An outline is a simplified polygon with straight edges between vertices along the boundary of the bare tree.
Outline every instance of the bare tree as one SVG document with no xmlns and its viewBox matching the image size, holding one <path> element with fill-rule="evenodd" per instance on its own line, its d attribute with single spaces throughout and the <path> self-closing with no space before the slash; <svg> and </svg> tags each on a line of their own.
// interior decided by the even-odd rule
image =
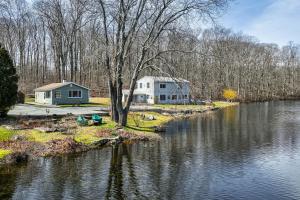
<svg viewBox="0 0 300 200">
<path fill-rule="evenodd" d="M 215 27 L 205 30 L 201 30 L 193 26 L 189 27 L 189 21 L 195 22 L 204 18 L 210 19 L 220 12 L 227 4 L 227 0 L 116 0 L 30 0 L 0 0 L 0 41 L 9 52 L 17 69 L 19 77 L 19 89 L 31 94 L 34 88 L 44 84 L 65 79 L 85 85 L 92 89 L 92 95 L 103 95 L 107 96 L 109 91 L 112 103 L 112 118 L 121 125 L 125 125 L 136 82 L 139 77 L 145 75 L 165 75 L 173 77 L 181 77 L 189 80 L 192 87 L 192 94 L 193 98 L 210 99 L 222 99 L 221 93 L 224 88 L 231 88 L 238 91 L 240 101 L 261 101 L 277 99 L 300 98 L 300 46 L 292 42 L 283 47 L 273 44 L 263 44 L 253 37 L 239 33 L 235 33 L 228 29 L 221 27 Z M 122 104 L 122 88 L 130 88 L 130 95 L 126 102 Z"/>
<path fill-rule="evenodd" d="M 144 0 L 112 1 L 98 0 L 100 11 L 103 30 L 105 49 L 106 71 L 109 81 L 109 88 L 111 100 L 112 118 L 122 126 L 127 125 L 127 117 L 133 96 L 133 92 L 138 78 L 140 74 L 144 69 L 149 68 L 160 70 L 160 68 L 152 64 L 153 61 L 160 58 L 163 53 L 168 51 L 168 49 L 160 47 L 158 41 L 166 35 L 173 25 L 185 16 L 198 14 L 203 16 L 206 15 L 211 16 L 221 7 L 225 5 L 226 1 L 222 0 L 189 0 L 185 1 L 167 0 Z M 128 98 L 123 107 L 122 100 L 122 91 L 123 85 L 124 69 L 129 60 L 130 55 L 134 53 L 137 58 L 135 62 L 131 62 L 132 75 L 130 79 Z"/>
</svg>

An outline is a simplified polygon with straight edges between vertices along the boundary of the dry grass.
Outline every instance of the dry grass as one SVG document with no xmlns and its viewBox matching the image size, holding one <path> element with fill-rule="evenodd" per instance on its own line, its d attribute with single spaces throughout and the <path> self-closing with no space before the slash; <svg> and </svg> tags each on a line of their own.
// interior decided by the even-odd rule
<svg viewBox="0 0 300 200">
<path fill-rule="evenodd" d="M 27 130 L 23 131 L 20 131 L 19 135 L 21 135 L 25 137 L 28 141 L 44 143 L 48 142 L 52 140 L 60 139 L 64 139 L 68 137 L 67 135 L 63 135 L 62 133 L 58 132 L 47 133 L 36 130 Z"/>
<path fill-rule="evenodd" d="M 95 97 L 91 98 L 90 99 L 90 103 L 94 104 L 98 104 L 104 106 L 110 106 L 111 102 L 110 104 L 110 98 Z"/>
<path fill-rule="evenodd" d="M 34 103 L 35 102 L 35 98 L 31 97 L 25 97 L 25 103 Z"/>
<path fill-rule="evenodd" d="M 204 110 L 209 106 L 203 105 L 185 105 L 179 104 L 181 105 L 171 104 L 158 104 L 153 106 L 156 107 L 163 109 L 172 110 L 193 110 L 197 111 Z"/>
<path fill-rule="evenodd" d="M 214 101 L 213 103 L 214 107 L 222 108 L 230 106 L 238 105 L 239 103 L 238 102 L 234 102 L 220 101 Z"/>
</svg>

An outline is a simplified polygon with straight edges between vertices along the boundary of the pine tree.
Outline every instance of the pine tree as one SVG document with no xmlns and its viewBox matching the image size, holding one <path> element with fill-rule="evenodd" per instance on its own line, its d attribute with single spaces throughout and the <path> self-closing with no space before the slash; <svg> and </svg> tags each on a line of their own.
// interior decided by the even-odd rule
<svg viewBox="0 0 300 200">
<path fill-rule="evenodd" d="M 18 82 L 18 77 L 16 73 L 16 69 L 13 64 L 13 62 L 9 54 L 0 44 L 0 117 L 3 117 L 7 115 L 7 113 L 12 106 L 14 106 L 17 100 Z"/>
</svg>

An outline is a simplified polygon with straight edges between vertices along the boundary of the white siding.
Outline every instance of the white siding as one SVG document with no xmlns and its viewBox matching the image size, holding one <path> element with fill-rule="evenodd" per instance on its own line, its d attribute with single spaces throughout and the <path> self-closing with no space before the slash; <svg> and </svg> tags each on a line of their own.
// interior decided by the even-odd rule
<svg viewBox="0 0 300 200">
<path fill-rule="evenodd" d="M 144 98 L 145 102 L 150 104 L 154 104 L 154 80 L 150 77 L 145 77 L 137 81 L 137 86 L 139 87 L 135 89 L 135 92 L 139 93 L 143 93 L 145 95 Z M 147 86 L 148 82 L 149 84 L 149 89 Z M 140 85 L 142 85 L 142 88 L 140 88 Z M 140 100 L 141 97 L 139 97 Z M 140 96 L 142 95 L 138 95 Z M 148 97 L 150 98 L 147 98 Z"/>
<path fill-rule="evenodd" d="M 49 90 L 50 94 L 50 98 L 46 98 L 45 99 L 46 95 L 45 93 L 47 92 L 35 92 L 35 102 L 41 104 L 52 104 L 52 92 L 50 91 Z"/>
<path fill-rule="evenodd" d="M 153 104 L 157 103 L 162 104 L 175 104 L 188 103 L 189 101 L 189 95 L 190 91 L 189 82 L 179 82 L 180 86 L 175 82 L 171 82 L 155 81 L 153 77 L 149 76 L 145 76 L 137 81 L 137 86 L 134 92 L 134 95 L 133 102 L 135 102 Z M 165 95 L 165 100 L 161 101 L 160 98 L 161 95 Z M 160 84 L 165 84 L 165 88 L 160 88 Z M 172 99 L 172 95 L 176 95 L 176 99 Z M 123 101 L 125 100 L 124 96 L 125 96 L 123 93 Z"/>
</svg>

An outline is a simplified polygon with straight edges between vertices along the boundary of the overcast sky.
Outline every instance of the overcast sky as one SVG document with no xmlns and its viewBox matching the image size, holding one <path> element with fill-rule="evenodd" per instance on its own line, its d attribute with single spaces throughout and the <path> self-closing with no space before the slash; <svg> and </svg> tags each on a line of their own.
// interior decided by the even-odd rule
<svg viewBox="0 0 300 200">
<path fill-rule="evenodd" d="M 227 28 L 230 28 L 237 32 L 241 31 L 246 34 L 254 36 L 260 40 L 260 42 L 272 43 L 276 43 L 280 45 L 280 46 L 285 45 L 290 41 L 293 41 L 300 44 L 300 0 L 235 0 L 231 5 L 227 12 L 223 17 L 218 20 L 220 24 Z"/>
</svg>

